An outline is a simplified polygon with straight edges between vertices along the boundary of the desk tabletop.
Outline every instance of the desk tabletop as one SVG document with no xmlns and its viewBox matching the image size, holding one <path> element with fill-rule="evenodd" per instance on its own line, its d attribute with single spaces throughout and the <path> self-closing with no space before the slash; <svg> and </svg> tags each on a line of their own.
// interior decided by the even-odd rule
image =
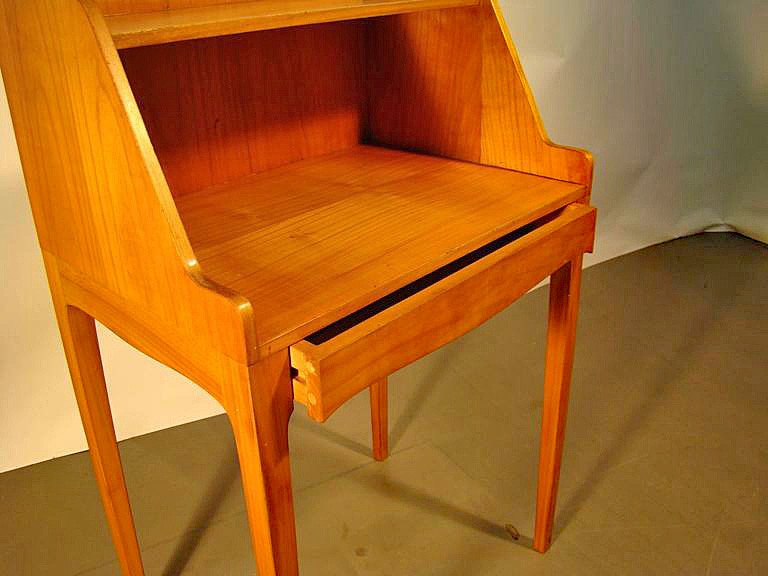
<svg viewBox="0 0 768 576">
<path fill-rule="evenodd" d="M 360 146 L 331 155 L 295 163 L 177 198 L 179 212 L 205 276 L 245 296 L 253 304 L 256 327 L 261 342 L 273 348 L 288 345 L 461 256 L 585 196 L 585 186 L 470 163 L 369 146 Z"/>
</svg>

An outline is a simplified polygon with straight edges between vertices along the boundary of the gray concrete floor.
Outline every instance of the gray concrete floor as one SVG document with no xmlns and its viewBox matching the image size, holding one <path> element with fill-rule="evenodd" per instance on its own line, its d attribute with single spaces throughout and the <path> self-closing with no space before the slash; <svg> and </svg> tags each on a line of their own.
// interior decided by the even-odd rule
<svg viewBox="0 0 768 576">
<path fill-rule="evenodd" d="M 707 234 L 659 245 L 591 268 L 585 272 L 574 381 L 554 543 L 546 556 L 531 551 L 547 293 L 541 288 L 472 333 L 391 377 L 391 458 L 383 465 L 370 460 L 367 394 L 355 398 L 323 426 L 311 422 L 298 405 L 290 428 L 301 568 L 304 575 L 362 576 L 435 575 L 768 575 L 768 248 L 734 234 Z M 231 575 L 255 574 L 231 434 L 222 416 L 125 441 L 121 447 L 148 574 Z M 86 453 L 78 454 L 0 475 L 0 574 L 109 576 L 119 574 Z M 511 540 L 502 527 L 511 522 L 524 536 L 518 543 Z"/>
</svg>

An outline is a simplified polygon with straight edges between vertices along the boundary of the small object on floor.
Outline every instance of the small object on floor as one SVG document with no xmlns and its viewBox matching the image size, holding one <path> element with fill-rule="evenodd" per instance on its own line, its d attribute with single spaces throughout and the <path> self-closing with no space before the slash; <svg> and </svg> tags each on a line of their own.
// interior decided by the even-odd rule
<svg viewBox="0 0 768 576">
<path fill-rule="evenodd" d="M 520 534 L 518 530 L 511 524 L 506 524 L 505 527 L 506 532 L 516 541 L 520 539 Z"/>
</svg>

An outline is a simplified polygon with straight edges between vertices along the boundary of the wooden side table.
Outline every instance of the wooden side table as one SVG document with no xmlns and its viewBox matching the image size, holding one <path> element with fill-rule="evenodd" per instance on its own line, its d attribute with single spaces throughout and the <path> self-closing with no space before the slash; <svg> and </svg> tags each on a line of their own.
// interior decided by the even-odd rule
<svg viewBox="0 0 768 576">
<path fill-rule="evenodd" d="M 370 388 L 375 458 L 387 456 L 387 375 L 485 322 L 549 275 L 552 279 L 534 548 L 543 552 L 550 545 L 572 363 L 582 257 L 594 244 L 595 210 L 588 205 L 593 163 L 588 152 L 554 145 L 546 137 L 496 0 L 0 0 L 0 59 L 48 279 L 96 475 L 123 573 L 136 576 L 143 570 L 110 412 L 94 324 L 94 318 L 138 349 L 188 377 L 221 402 L 233 425 L 259 575 L 290 576 L 298 574 L 287 430 L 295 400 L 306 405 L 312 418 L 322 422 L 354 394 Z"/>
</svg>

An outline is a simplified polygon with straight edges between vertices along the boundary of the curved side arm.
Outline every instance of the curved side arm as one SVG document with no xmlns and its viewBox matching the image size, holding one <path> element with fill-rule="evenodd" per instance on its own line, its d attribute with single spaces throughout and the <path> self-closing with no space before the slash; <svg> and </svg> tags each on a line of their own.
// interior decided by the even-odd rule
<svg viewBox="0 0 768 576">
<path fill-rule="evenodd" d="M 197 342 L 238 362 L 254 362 L 256 339 L 250 302 L 209 282 L 202 273 L 187 238 L 102 15 L 91 0 L 3 0 L 0 4 L 0 59 L 38 237 L 45 255 L 55 257 L 61 270 L 67 270 L 71 281 L 82 281 L 86 288 L 144 325 L 161 325 L 161 332 Z"/>
<path fill-rule="evenodd" d="M 548 138 L 535 101 L 507 26 L 498 0 L 483 0 L 483 69 L 482 92 L 483 109 L 482 118 L 481 162 L 586 185 L 591 190 L 593 170 L 593 157 L 588 151 L 555 144 Z"/>
<path fill-rule="evenodd" d="M 368 74 L 368 121 L 366 138 L 372 142 L 510 169 L 590 186 L 592 179 L 592 156 L 586 151 L 555 145 L 548 139 L 497 0 L 482 0 L 478 6 L 411 13 L 371 20 L 368 24 L 367 42 Z"/>
</svg>

